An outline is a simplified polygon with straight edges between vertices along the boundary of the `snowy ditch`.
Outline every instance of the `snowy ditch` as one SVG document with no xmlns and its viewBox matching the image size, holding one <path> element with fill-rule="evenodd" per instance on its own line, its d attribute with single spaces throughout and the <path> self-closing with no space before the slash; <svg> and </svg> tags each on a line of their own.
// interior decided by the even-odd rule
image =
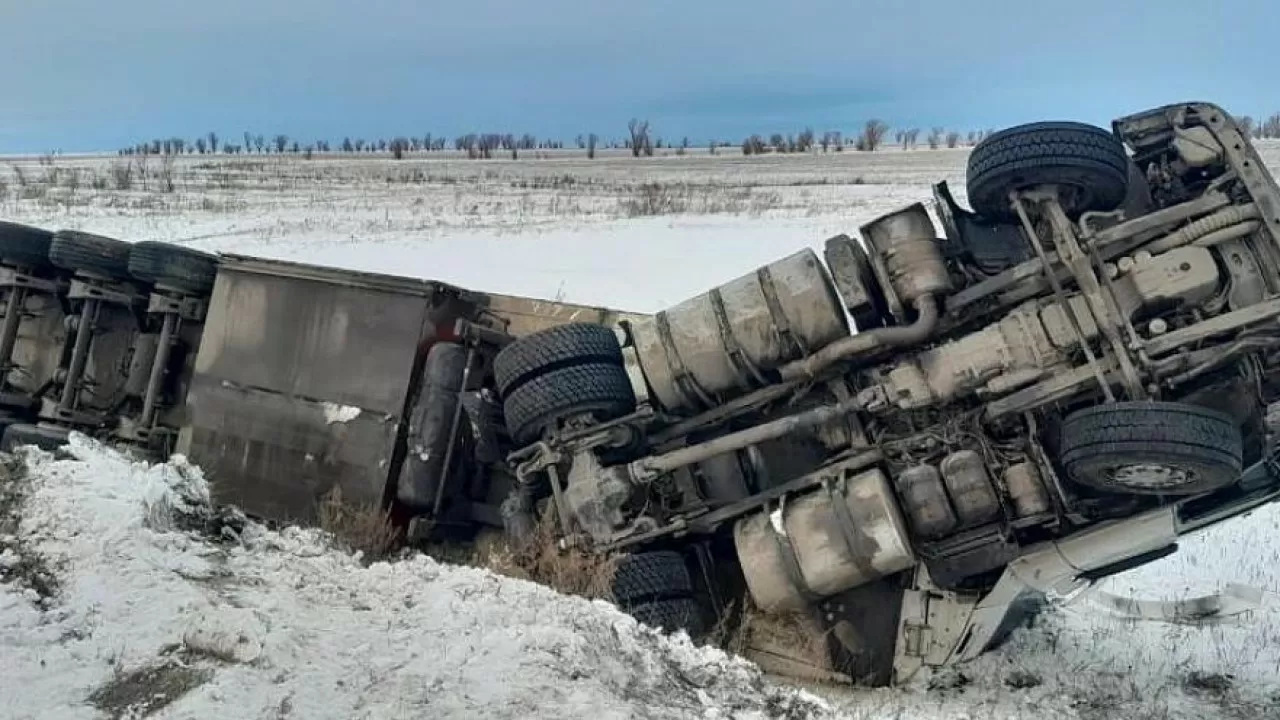
<svg viewBox="0 0 1280 720">
<path fill-rule="evenodd" d="M 1263 510 L 1167 560 L 1113 580 L 1104 589 L 1119 596 L 1190 596 L 1234 579 L 1263 590 L 1254 609 L 1228 622 L 1203 627 L 1115 617 L 1101 593 L 1054 612 L 995 654 L 897 690 L 795 689 L 767 677 L 747 661 L 642 627 L 608 603 L 560 595 L 541 586 L 472 568 L 446 565 L 421 555 L 366 566 L 359 557 L 336 550 L 319 530 L 291 528 L 273 532 L 231 513 L 213 513 L 202 473 L 180 459 L 151 466 L 79 437 L 58 457 L 32 450 L 8 461 L 0 485 L 0 718 L 242 717 L 347 718 L 453 717 L 464 718 L 725 718 L 1264 717 L 1280 696 L 1280 625 L 1275 602 L 1280 513 Z"/>
<path fill-rule="evenodd" d="M 562 596 L 549 589 L 472 568 L 445 566 L 425 556 L 366 566 L 357 557 L 333 549 L 320 531 L 289 528 L 277 533 L 251 523 L 218 524 L 209 511 L 207 487 L 198 470 L 181 461 L 149 466 L 77 437 L 64 458 L 33 452 L 14 464 L 3 483 L 6 501 L 5 583 L 0 588 L 0 718 L 191 717 L 397 718 L 402 717 L 539 718 L 822 717 L 827 706 L 808 693 L 774 686 L 750 663 L 643 627 L 605 602 Z M 57 585 L 30 579 L 48 570 Z"/>
</svg>

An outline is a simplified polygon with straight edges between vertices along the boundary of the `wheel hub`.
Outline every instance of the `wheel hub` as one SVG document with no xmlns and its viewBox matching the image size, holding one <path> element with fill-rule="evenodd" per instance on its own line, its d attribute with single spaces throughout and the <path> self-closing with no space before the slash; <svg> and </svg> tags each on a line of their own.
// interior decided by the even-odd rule
<svg viewBox="0 0 1280 720">
<path fill-rule="evenodd" d="M 1119 467 L 1112 470 L 1109 474 L 1112 480 L 1117 484 L 1127 487 L 1151 489 L 1180 487 L 1193 481 L 1195 476 L 1186 469 L 1153 463 L 1145 463 Z"/>
</svg>

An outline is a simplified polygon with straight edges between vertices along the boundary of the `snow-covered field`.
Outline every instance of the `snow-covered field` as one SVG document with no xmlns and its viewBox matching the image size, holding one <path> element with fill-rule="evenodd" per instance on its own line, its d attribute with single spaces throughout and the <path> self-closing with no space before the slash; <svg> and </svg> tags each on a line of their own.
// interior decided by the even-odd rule
<svg viewBox="0 0 1280 720">
<path fill-rule="evenodd" d="M 1272 717 L 1280 698 L 1280 511 L 1271 507 L 1187 541 L 1176 556 L 1107 581 L 1105 591 L 1154 599 L 1186 598 L 1240 583 L 1262 591 L 1259 609 L 1224 623 L 1201 627 L 1117 619 L 1091 594 L 1049 615 L 1006 647 L 968 666 L 894 690 L 815 689 L 804 695 L 776 684 L 745 663 L 646 631 L 604 604 L 564 598 L 535 586 L 421 558 L 369 567 L 326 547 L 312 531 L 270 532 L 254 527 L 215 543 L 180 522 L 202 508 L 203 480 L 183 464 L 148 467 L 80 442 L 66 460 L 35 454 L 24 480 L 0 480 L 0 718 L 127 717 L 126 705 L 153 717 L 340 718 L 429 717 L 1145 718 Z M 963 201 L 964 150 L 744 158 L 740 155 L 473 162 L 453 159 L 184 157 L 168 170 L 153 158 L 143 172 L 114 157 L 0 161 L 0 218 L 44 226 L 437 279 L 481 290 L 544 296 L 642 311 L 655 310 L 756 267 L 910 202 L 930 200 L 929 183 L 946 178 Z M 1262 146 L 1267 165 L 1280 170 L 1280 143 Z"/>
</svg>

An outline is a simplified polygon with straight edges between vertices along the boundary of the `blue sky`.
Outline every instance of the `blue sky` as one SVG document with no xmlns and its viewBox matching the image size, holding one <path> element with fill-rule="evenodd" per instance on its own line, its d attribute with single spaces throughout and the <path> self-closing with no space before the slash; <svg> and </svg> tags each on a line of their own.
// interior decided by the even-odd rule
<svg viewBox="0 0 1280 720">
<path fill-rule="evenodd" d="M 1279 110 L 1280 3 L 1264 0 L 1134 2 L 1130 0 L 1017 1 L 815 0 L 800 4 L 758 0 L 468 0 L 444 5 L 430 0 L 220 0 L 198 3 L 176 0 L 0 0 L 0 66 L 5 68 L 0 101 L 0 152 L 111 150 L 138 140 L 215 132 L 237 140 L 245 130 L 309 140 L 499 131 L 572 139 L 581 132 L 621 138 L 629 117 L 648 118 L 660 137 L 739 140 L 751 132 L 852 130 L 872 116 L 899 127 L 978 129 L 1040 119 L 1075 119 L 1098 123 L 1149 106 L 1192 99 L 1214 100 L 1236 114 L 1264 115 Z"/>
</svg>

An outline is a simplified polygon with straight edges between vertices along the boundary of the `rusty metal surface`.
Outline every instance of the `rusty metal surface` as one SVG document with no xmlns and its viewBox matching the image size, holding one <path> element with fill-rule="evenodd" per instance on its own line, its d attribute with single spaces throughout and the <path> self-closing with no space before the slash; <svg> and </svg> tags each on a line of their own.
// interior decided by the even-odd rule
<svg viewBox="0 0 1280 720">
<path fill-rule="evenodd" d="M 769 371 L 848 336 L 849 331 L 843 305 L 825 269 L 812 249 L 805 249 L 740 277 L 631 326 L 640 364 L 658 402 L 670 412 L 709 409 L 730 396 L 745 394 L 758 387 L 769 385 Z"/>
<path fill-rule="evenodd" d="M 615 309 L 582 305 L 551 300 L 487 293 L 476 294 L 475 300 L 483 309 L 485 314 L 498 318 L 508 334 L 519 337 L 553 326 L 568 323 L 590 323 L 610 326 L 622 320 L 639 320 L 649 317 L 645 314 L 628 312 Z"/>
<path fill-rule="evenodd" d="M 11 362 L 19 369 L 9 373 L 8 381 L 14 389 L 29 395 L 52 380 L 57 369 L 66 337 L 65 315 L 56 296 L 48 293 L 26 293 L 23 305 L 24 317 L 19 325 Z"/>
</svg>

